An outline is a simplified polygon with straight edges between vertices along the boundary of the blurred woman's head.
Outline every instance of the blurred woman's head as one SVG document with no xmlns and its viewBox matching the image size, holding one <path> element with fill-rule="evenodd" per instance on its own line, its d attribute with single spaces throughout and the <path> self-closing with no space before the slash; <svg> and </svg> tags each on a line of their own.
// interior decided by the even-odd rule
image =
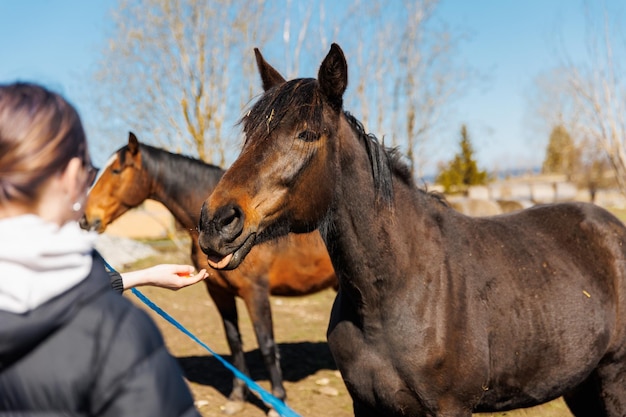
<svg viewBox="0 0 626 417">
<path fill-rule="evenodd" d="M 0 210 L 4 209 L 4 213 L 0 212 L 0 217 L 5 217 L 24 212 L 52 216 L 51 220 L 62 223 L 78 216 L 70 213 L 80 211 L 80 207 L 90 181 L 95 174 L 89 155 L 84 130 L 78 114 L 74 107 L 61 96 L 38 85 L 26 83 L 0 84 Z M 58 198 L 58 207 L 50 207 L 51 199 Z M 41 210 L 52 210 L 52 213 L 42 213 Z"/>
</svg>

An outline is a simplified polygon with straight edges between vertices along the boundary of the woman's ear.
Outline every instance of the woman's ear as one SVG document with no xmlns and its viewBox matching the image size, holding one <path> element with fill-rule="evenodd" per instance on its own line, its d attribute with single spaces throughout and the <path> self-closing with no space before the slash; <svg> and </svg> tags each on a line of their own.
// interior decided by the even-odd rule
<svg viewBox="0 0 626 417">
<path fill-rule="evenodd" d="M 75 157 L 70 160 L 65 169 L 62 173 L 61 180 L 62 189 L 66 192 L 71 201 L 77 201 L 85 195 L 87 188 L 85 183 L 86 179 L 86 173 L 81 158 Z"/>
<path fill-rule="evenodd" d="M 86 182 L 86 171 L 83 167 L 83 161 L 79 158 L 74 156 L 59 174 L 52 176 L 47 182 L 43 184 L 39 198 L 34 209 L 36 214 L 45 220 L 56 223 L 60 226 L 71 220 L 77 220 L 82 211 L 74 209 L 79 205 L 83 206 L 87 191 Z"/>
</svg>

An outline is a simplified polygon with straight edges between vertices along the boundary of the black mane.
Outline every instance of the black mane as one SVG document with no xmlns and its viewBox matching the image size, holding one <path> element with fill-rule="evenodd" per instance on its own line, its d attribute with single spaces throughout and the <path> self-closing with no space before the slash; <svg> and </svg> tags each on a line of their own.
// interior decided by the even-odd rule
<svg viewBox="0 0 626 417">
<path fill-rule="evenodd" d="M 376 136 L 371 133 L 366 133 L 363 125 L 350 113 L 344 110 L 343 114 L 363 144 L 367 152 L 370 162 L 374 183 L 379 196 L 384 201 L 390 203 L 393 198 L 393 191 L 392 178 L 394 174 L 406 184 L 412 187 L 415 186 L 410 170 L 407 164 L 402 161 L 402 155 L 397 148 L 388 148 L 381 144 Z"/>
<path fill-rule="evenodd" d="M 154 177 L 158 178 L 159 182 L 167 192 L 176 192 L 176 189 L 181 187 L 181 182 L 195 188 L 200 184 L 213 189 L 225 171 L 217 166 L 205 162 L 196 158 L 175 153 L 151 146 L 141 142 L 139 146 L 142 157 L 143 168 Z M 177 173 L 180 175 L 172 175 L 172 173 Z M 186 179 L 182 182 L 180 178 Z"/>
<path fill-rule="evenodd" d="M 449 207 L 449 204 L 442 193 L 431 191 L 417 187 L 412 175 L 410 167 L 404 160 L 405 157 L 397 147 L 389 148 L 380 143 L 377 137 L 371 133 L 366 133 L 362 123 L 357 120 L 352 114 L 344 110 L 344 114 L 349 123 L 358 135 L 365 147 L 370 160 L 374 180 L 376 188 L 380 195 L 385 201 L 389 202 L 393 199 L 392 178 L 394 176 L 402 181 L 407 186 L 434 198 L 443 205 Z"/>
</svg>

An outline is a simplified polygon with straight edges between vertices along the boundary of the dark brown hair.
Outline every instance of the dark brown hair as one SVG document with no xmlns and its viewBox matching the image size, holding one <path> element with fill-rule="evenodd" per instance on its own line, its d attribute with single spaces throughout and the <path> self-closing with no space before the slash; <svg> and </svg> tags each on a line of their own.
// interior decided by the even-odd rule
<svg viewBox="0 0 626 417">
<path fill-rule="evenodd" d="M 10 84 L 0 84 L 0 204 L 12 201 L 31 203 L 37 199 L 41 185 L 49 178 L 62 170 L 73 157 L 81 157 L 85 162 L 89 160 L 87 145 L 84 130 L 78 114 L 74 107 L 60 95 L 35 84 L 18 82 Z"/>
</svg>

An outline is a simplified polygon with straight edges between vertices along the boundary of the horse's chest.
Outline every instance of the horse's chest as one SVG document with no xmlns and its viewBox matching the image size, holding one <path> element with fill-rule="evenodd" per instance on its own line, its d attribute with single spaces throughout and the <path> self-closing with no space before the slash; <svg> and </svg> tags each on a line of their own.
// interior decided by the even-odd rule
<svg viewBox="0 0 626 417">
<path fill-rule="evenodd" d="M 421 412 L 425 409 L 418 398 L 407 385 L 388 356 L 388 350 L 376 340 L 369 340 L 358 328 L 348 321 L 341 321 L 335 324 L 328 335 L 328 341 L 333 356 L 348 390 L 353 398 L 359 403 L 373 409 L 378 409 L 386 415 L 404 415 L 405 411 L 409 410 L 413 413 L 416 409 Z"/>
<path fill-rule="evenodd" d="M 405 415 L 410 409 L 410 415 L 421 415 L 436 409 L 441 392 L 445 392 L 451 385 L 457 385 L 459 391 L 469 393 L 466 398 L 473 398 L 474 382 L 466 386 L 462 383 L 458 386 L 458 369 L 453 362 L 450 354 L 454 349 L 429 338 L 427 328 L 421 329 L 419 324 L 413 322 L 412 331 L 396 323 L 389 323 L 373 325 L 364 325 L 353 317 L 349 311 L 342 311 L 340 304 L 336 302 L 331 319 L 328 336 L 329 346 L 347 387 L 353 398 L 373 409 L 378 409 L 383 415 Z M 480 383 L 476 382 L 477 392 L 480 392 Z"/>
</svg>

